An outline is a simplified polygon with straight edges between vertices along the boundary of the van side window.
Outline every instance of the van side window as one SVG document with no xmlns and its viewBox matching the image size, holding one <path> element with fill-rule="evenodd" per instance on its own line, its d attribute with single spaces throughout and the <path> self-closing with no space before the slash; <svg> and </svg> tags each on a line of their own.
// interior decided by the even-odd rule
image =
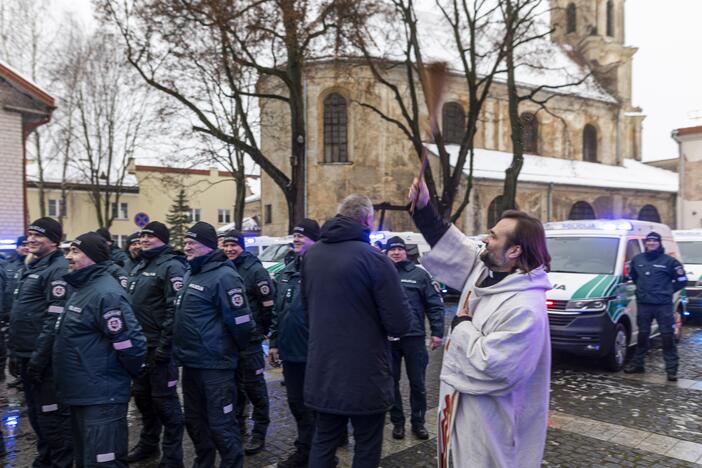
<svg viewBox="0 0 702 468">
<path fill-rule="evenodd" d="M 627 262 L 632 261 L 633 257 L 641 253 L 641 249 L 638 240 L 634 239 L 630 239 L 627 243 L 626 250 L 626 254 L 625 261 Z"/>
</svg>

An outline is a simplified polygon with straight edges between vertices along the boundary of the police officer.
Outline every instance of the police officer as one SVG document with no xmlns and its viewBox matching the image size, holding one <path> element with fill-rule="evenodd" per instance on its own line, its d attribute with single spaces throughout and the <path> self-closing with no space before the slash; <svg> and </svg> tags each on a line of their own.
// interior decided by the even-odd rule
<svg viewBox="0 0 702 468">
<path fill-rule="evenodd" d="M 2 327 L 3 341 L 6 338 L 10 312 L 12 308 L 14 294 L 17 284 L 17 279 L 24 267 L 25 260 L 28 253 L 28 249 L 26 236 L 18 236 L 16 243 L 16 252 L 14 256 L 6 261 L 3 267 L 6 277 L 6 283 L 2 300 L 3 306 L 6 316 L 7 321 Z M 8 387 L 19 387 L 21 384 L 21 379 L 17 379 L 8 383 Z M 4 376 L 4 372 L 1 374 Z"/>
<path fill-rule="evenodd" d="M 96 232 L 105 239 L 110 249 L 110 254 L 112 261 L 119 265 L 120 267 L 124 267 L 128 259 L 128 255 L 114 243 L 111 234 L 107 228 L 102 227 L 96 230 Z"/>
<path fill-rule="evenodd" d="M 132 270 L 141 260 L 140 255 L 141 248 L 140 239 L 140 232 L 136 232 L 128 236 L 125 248 L 128 258 L 125 262 L 124 269 L 128 275 Z"/>
<path fill-rule="evenodd" d="M 69 409 L 57 399 L 51 363 L 53 342 L 56 319 L 63 313 L 67 292 L 66 281 L 62 278 L 67 272 L 67 262 L 58 246 L 63 236 L 61 224 L 51 218 L 46 217 L 35 220 L 28 228 L 28 249 L 33 258 L 21 271 L 16 289 L 10 319 L 9 338 L 10 356 L 10 373 L 21 377 L 25 393 L 28 416 L 36 435 L 39 454 L 34 463 L 35 467 L 52 466 L 71 466 L 73 457 L 71 442 Z"/>
<path fill-rule="evenodd" d="M 219 452 L 222 467 L 243 467 L 242 443 L 235 414 L 237 395 L 234 370 L 237 366 L 239 352 L 247 346 L 254 326 L 246 300 L 243 281 L 233 265 L 217 247 L 216 233 L 212 225 L 199 221 L 185 233 L 185 253 L 190 266 L 177 299 L 174 332 L 174 355 L 178 365 L 183 366 L 183 391 L 186 426 L 195 447 L 196 457 L 194 467 L 213 467 L 215 462 L 215 448 Z"/>
<path fill-rule="evenodd" d="M 625 373 L 645 373 L 645 356 L 649 347 L 649 338 L 653 319 L 655 319 L 661 334 L 666 372 L 668 381 L 677 381 L 678 358 L 674 335 L 673 294 L 687 285 L 687 278 L 683 267 L 680 262 L 665 253 L 662 243 L 662 237 L 656 232 L 650 232 L 645 239 L 645 252 L 637 255 L 631 260 L 629 277 L 636 284 L 637 316 L 638 336 L 636 350 L 631 364 L 625 369 Z"/>
<path fill-rule="evenodd" d="M 283 363 L 283 373 L 286 385 L 288 404 L 297 424 L 297 438 L 294 443 L 296 450 L 286 459 L 278 463 L 279 468 L 298 468 L 307 466 L 314 429 L 314 412 L 305 406 L 303 398 L 308 339 L 308 327 L 305 307 L 302 299 L 300 267 L 304 253 L 319 239 L 320 228 L 316 220 L 304 219 L 293 228 L 293 246 L 296 257 L 286 265 L 280 276 L 270 335 L 270 346 L 269 357 L 271 364 L 277 365 L 279 357 Z"/>
<path fill-rule="evenodd" d="M 57 392 L 62 403 L 70 407 L 71 421 L 76 465 L 80 467 L 127 467 L 128 435 L 127 415 L 131 378 L 140 372 L 146 353 L 146 340 L 129 304 L 127 294 L 107 270 L 110 254 L 108 246 L 100 235 L 91 232 L 76 237 L 66 255 L 70 271 L 64 278 L 72 290 L 58 323 L 53 350 Z"/>
<path fill-rule="evenodd" d="M 6 305 L 4 299 L 7 287 L 7 274 L 5 270 L 4 265 L 0 265 L 0 381 L 5 381 L 5 371 L 7 356 L 7 348 L 5 334 L 6 325 L 9 319 L 9 310 L 6 309 Z"/>
<path fill-rule="evenodd" d="M 431 332 L 431 350 L 441 347 L 444 327 L 444 307 L 439 285 L 431 277 L 429 273 L 408 260 L 405 241 L 401 238 L 396 236 L 389 239 L 386 246 L 387 254 L 394 263 L 413 314 L 413 320 L 411 330 L 398 340 L 391 343 L 392 361 L 395 386 L 395 400 L 390 412 L 391 420 L 394 426 L 392 436 L 396 439 L 403 439 L 405 435 L 405 419 L 400 391 L 400 380 L 402 359 L 405 359 L 405 368 L 410 385 L 410 399 L 412 431 L 418 439 L 427 440 L 429 435 L 425 427 L 426 399 L 425 374 L 428 361 L 428 355 L 425 344 L 425 314 L 429 321 Z"/>
<path fill-rule="evenodd" d="M 262 342 L 268 334 L 272 318 L 272 311 L 274 303 L 274 286 L 269 274 L 263 266 L 258 258 L 245 250 L 244 236 L 236 231 L 230 231 L 222 237 L 223 250 L 227 257 L 233 261 L 245 284 L 247 298 L 256 326 L 257 333 L 252 335 L 250 344 L 240 356 L 240 363 L 237 369 L 237 386 L 241 396 L 237 403 L 237 416 L 243 436 L 246 432 L 247 406 L 247 399 L 252 402 L 254 426 L 251 437 L 245 447 L 245 454 L 255 454 L 263 449 L 269 421 L 269 402 L 264 374 L 265 362 L 262 346 Z"/>
<path fill-rule="evenodd" d="M 142 428 L 139 442 L 130 452 L 128 461 L 132 463 L 159 455 L 159 440 L 163 426 L 162 456 L 161 467 L 180 467 L 183 463 L 182 439 L 184 423 L 180 401 L 176 391 L 179 373 L 172 355 L 172 338 L 176 296 L 182 286 L 186 265 L 184 258 L 176 254 L 168 244 L 170 238 L 167 226 L 157 221 L 152 221 L 140 231 L 141 261 L 130 273 L 129 292 L 133 309 L 147 339 L 147 370 L 134 380 L 133 393 L 136 405 L 142 415 Z"/>
</svg>

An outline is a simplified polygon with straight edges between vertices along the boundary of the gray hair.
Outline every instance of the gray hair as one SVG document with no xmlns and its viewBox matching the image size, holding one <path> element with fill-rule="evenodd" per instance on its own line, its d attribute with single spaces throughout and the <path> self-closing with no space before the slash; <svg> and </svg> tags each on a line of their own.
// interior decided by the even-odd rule
<svg viewBox="0 0 702 468">
<path fill-rule="evenodd" d="M 344 199 L 339 205 L 337 209 L 337 213 L 344 216 L 349 217 L 363 224 L 367 221 L 368 217 L 373 216 L 374 210 L 371 200 L 367 196 L 359 194 L 351 194 Z"/>
</svg>

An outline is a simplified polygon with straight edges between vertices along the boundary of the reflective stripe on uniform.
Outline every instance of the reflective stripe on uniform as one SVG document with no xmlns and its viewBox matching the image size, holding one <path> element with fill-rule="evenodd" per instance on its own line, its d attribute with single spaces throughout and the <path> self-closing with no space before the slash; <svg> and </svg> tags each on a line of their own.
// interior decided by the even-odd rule
<svg viewBox="0 0 702 468">
<path fill-rule="evenodd" d="M 171 380 L 173 381 L 168 381 L 167 385 L 169 388 L 172 387 L 176 386 L 178 382 L 178 380 Z"/>
<path fill-rule="evenodd" d="M 42 412 L 47 413 L 45 412 L 50 412 L 57 411 L 58 409 L 58 405 L 56 404 L 51 404 L 49 405 L 43 405 L 41 408 Z"/>
<path fill-rule="evenodd" d="M 274 301 L 270 300 L 268 301 L 261 302 L 264 307 L 270 307 L 274 305 Z"/>
<path fill-rule="evenodd" d="M 124 340 L 126 341 L 122 341 L 113 343 L 113 345 L 114 349 L 119 350 L 127 349 L 132 347 L 132 343 L 131 340 Z"/>
<path fill-rule="evenodd" d="M 51 313 L 61 313 L 64 311 L 64 307 L 52 305 L 48 307 L 48 312 Z"/>
<path fill-rule="evenodd" d="M 114 461 L 116 457 L 114 452 L 110 452 L 112 453 L 97 454 L 97 461 L 98 463 L 102 463 L 112 461 Z"/>
<path fill-rule="evenodd" d="M 235 317 L 235 324 L 238 325 L 249 322 L 251 319 L 250 315 L 248 314 L 246 315 Z"/>
<path fill-rule="evenodd" d="M 231 404 L 229 404 L 225 406 L 224 405 L 223 410 L 224 414 L 227 414 L 232 412 L 233 410 L 233 405 Z"/>
</svg>

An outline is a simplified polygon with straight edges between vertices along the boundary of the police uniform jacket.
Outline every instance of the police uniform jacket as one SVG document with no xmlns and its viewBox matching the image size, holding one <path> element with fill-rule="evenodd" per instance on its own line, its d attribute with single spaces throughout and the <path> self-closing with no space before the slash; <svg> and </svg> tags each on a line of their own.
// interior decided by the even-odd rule
<svg viewBox="0 0 702 468">
<path fill-rule="evenodd" d="M 63 277 L 68 272 L 68 264 L 61 251 L 57 250 L 26 265 L 21 271 L 15 291 L 10 319 L 9 336 L 9 345 L 12 357 L 31 358 L 41 371 L 50 364 L 52 342 L 56 320 L 63 311 L 67 293 L 67 284 Z"/>
<path fill-rule="evenodd" d="M 249 252 L 244 251 L 240 256 L 235 259 L 234 263 L 245 284 L 246 295 L 248 302 L 256 327 L 255 333 L 251 336 L 251 342 L 257 342 L 262 341 L 269 333 L 270 326 L 272 321 L 272 310 L 274 305 L 275 293 L 274 286 L 269 274 L 263 266 L 259 259 Z"/>
<path fill-rule="evenodd" d="M 308 341 L 309 333 L 306 312 L 302 298 L 300 267 L 302 257 L 298 256 L 289 263 L 281 273 L 277 289 L 276 301 L 273 314 L 273 320 L 270 337 L 270 347 L 278 349 L 281 360 L 288 362 L 307 362 Z"/>
<path fill-rule="evenodd" d="M 190 267 L 185 276 L 183 286 L 179 293 L 176 305 L 173 346 L 174 358 L 179 366 L 210 369 L 236 369 L 238 352 L 246 347 L 254 329 L 254 325 L 246 298 L 243 281 L 232 264 L 221 251 L 216 250 L 206 255 L 196 258 L 190 262 Z"/>
<path fill-rule="evenodd" d="M 647 304 L 673 304 L 673 293 L 683 288 L 687 283 L 687 278 L 682 264 L 674 258 L 664 253 L 664 248 L 660 247 L 657 251 L 645 252 L 637 255 L 631 260 L 629 277 L 636 285 L 636 297 L 638 303 Z"/>
<path fill-rule="evenodd" d="M 139 264 L 141 260 L 140 258 L 136 259 L 136 260 L 131 258 L 131 256 L 129 256 L 129 257 L 125 262 L 123 269 L 127 274 L 129 276 L 133 269 Z"/>
<path fill-rule="evenodd" d="M 125 291 L 128 290 L 128 282 L 129 278 L 128 275 L 122 267 L 110 260 L 105 262 L 107 271 L 120 285 Z"/>
<path fill-rule="evenodd" d="M 130 398 L 131 378 L 138 375 L 146 355 L 146 340 L 130 306 L 126 292 L 112 276 L 107 265 L 103 262 L 67 274 L 64 278 L 71 288 L 71 294 L 66 302 L 64 312 L 59 320 L 53 346 L 54 360 L 53 366 L 58 398 L 63 404 L 76 406 L 127 403 Z"/>
<path fill-rule="evenodd" d="M 186 267 L 185 259 L 174 252 L 168 245 L 142 252 L 142 261 L 130 272 L 128 290 L 133 310 L 142 327 L 147 340 L 147 347 L 152 348 L 160 346 L 170 350 L 172 338 L 175 307 L 175 299 L 182 286 Z"/>
<path fill-rule="evenodd" d="M 14 258 L 8 261 L 3 265 L 3 269 L 6 275 L 6 280 L 5 289 L 3 290 L 2 301 L 4 309 L 8 319 L 12 307 L 14 292 L 17 286 L 17 280 L 24 266 L 25 256 L 15 256 Z"/>
<path fill-rule="evenodd" d="M 125 266 L 129 258 L 128 254 L 122 249 L 113 244 L 110 249 L 111 260 L 117 264 L 121 267 Z"/>
<path fill-rule="evenodd" d="M 304 393 L 305 404 L 316 411 L 344 415 L 378 414 L 389 410 L 394 400 L 394 381 L 391 366 L 390 337 L 400 337 L 409 332 L 411 324 L 411 312 L 396 269 L 390 259 L 369 244 L 369 230 L 350 217 L 337 216 L 323 225 L 320 240 L 306 252 L 301 267 L 302 283 L 309 321 L 309 346 Z"/>
<path fill-rule="evenodd" d="M 3 264 L 0 268 L 0 294 L 3 296 L 0 296 L 0 322 L 6 322 L 9 317 L 9 311 L 6 307 L 4 299 L 6 288 L 7 290 L 7 274 L 4 268 Z"/>
<path fill-rule="evenodd" d="M 438 283 L 432 280 L 431 275 L 425 270 L 408 261 L 395 263 L 399 276 L 413 314 L 412 326 L 410 330 L 405 336 L 425 336 L 425 313 L 429 321 L 432 336 L 443 337 L 443 328 L 444 307 Z"/>
</svg>

